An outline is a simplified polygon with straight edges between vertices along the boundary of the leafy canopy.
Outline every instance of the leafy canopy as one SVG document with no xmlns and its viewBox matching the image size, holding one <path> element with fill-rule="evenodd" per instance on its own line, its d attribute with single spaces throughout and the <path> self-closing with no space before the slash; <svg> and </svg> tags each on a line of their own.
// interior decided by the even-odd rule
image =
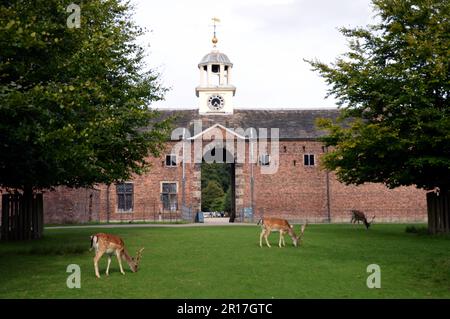
<svg viewBox="0 0 450 319">
<path fill-rule="evenodd" d="M 392 188 L 403 185 L 416 185 L 423 189 L 450 188 L 450 106 L 448 102 L 450 83 L 449 79 L 450 61 L 450 2 L 446 0 L 374 0 L 373 4 L 379 20 L 378 24 L 352 29 L 342 28 L 341 32 L 349 41 L 349 51 L 330 65 L 317 61 L 308 61 L 330 86 L 329 94 L 337 97 L 342 114 L 340 121 L 336 123 L 326 120 L 318 121 L 319 127 L 328 131 L 328 136 L 323 139 L 327 146 L 333 146 L 332 150 L 324 158 L 323 163 L 326 168 L 336 171 L 338 179 L 348 184 L 361 184 L 365 182 L 381 182 Z"/>
<path fill-rule="evenodd" d="M 211 163 L 203 162 L 201 166 L 201 177 L 202 199 L 202 209 L 205 211 L 220 211 L 231 212 L 231 181 L 230 170 L 234 168 L 228 163 L 217 163 L 215 162 Z M 218 191 L 216 186 L 220 187 L 220 191 Z"/>
<path fill-rule="evenodd" d="M 223 211 L 225 193 L 218 182 L 214 180 L 210 180 L 204 189 L 202 189 L 202 207 L 201 205 L 203 211 Z"/>
<path fill-rule="evenodd" d="M 134 173 L 141 174 L 147 167 L 146 156 L 159 154 L 168 135 L 169 121 L 158 121 L 158 114 L 149 108 L 150 103 L 161 99 L 165 91 L 159 84 L 157 73 L 147 69 L 143 61 L 145 55 L 144 48 L 135 41 L 145 32 L 133 22 L 133 10 L 128 1 L 112 0 L 91 0 L 75 1 L 81 8 L 81 28 L 68 28 L 67 19 L 71 13 L 65 12 L 72 0 L 5 0 L 0 5 L 0 130 L 0 187 L 41 189 L 62 185 L 73 187 L 89 186 L 96 183 L 109 183 L 130 178 Z"/>
</svg>

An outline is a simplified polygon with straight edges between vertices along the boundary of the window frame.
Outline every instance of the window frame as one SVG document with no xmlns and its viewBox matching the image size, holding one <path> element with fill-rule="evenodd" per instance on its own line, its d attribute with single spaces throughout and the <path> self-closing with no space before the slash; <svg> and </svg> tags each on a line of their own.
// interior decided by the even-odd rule
<svg viewBox="0 0 450 319">
<path fill-rule="evenodd" d="M 178 199 L 178 195 L 179 191 L 178 186 L 178 182 L 176 181 L 161 181 L 160 184 L 160 198 L 162 206 L 163 211 L 175 212 L 179 210 Z M 175 192 L 164 192 L 164 184 L 175 184 Z M 167 210 L 165 207 L 163 197 L 166 193 L 169 197 L 169 201 L 168 203 L 169 207 Z M 170 199 L 171 195 L 173 196 L 174 194 L 175 198 L 175 210 L 171 208 L 171 203 Z"/>
<path fill-rule="evenodd" d="M 175 154 L 166 154 L 164 164 L 165 162 L 165 167 L 173 168 L 178 166 L 177 163 L 177 155 Z M 170 165 L 168 165 L 168 159 L 170 156 L 170 161 L 169 159 Z M 175 159 L 173 162 L 172 157 L 176 158 Z"/>
<path fill-rule="evenodd" d="M 133 213 L 134 209 L 134 183 L 132 182 L 124 182 L 120 183 L 116 183 L 116 195 L 117 203 L 116 207 L 118 213 Z M 121 185 L 131 185 L 131 191 L 127 191 L 126 189 L 122 192 L 119 191 L 119 186 Z M 131 202 L 131 205 L 127 210 L 127 195 L 130 195 L 131 199 L 130 204 Z M 123 196 L 123 203 L 125 208 L 121 208 L 120 205 L 121 202 L 120 197 Z"/>
<path fill-rule="evenodd" d="M 314 154 L 306 153 L 308 154 L 304 154 L 304 156 L 303 165 L 307 167 L 312 167 L 316 166 L 316 161 L 315 154 Z M 313 163 L 312 165 L 311 163 L 311 158 Z"/>
</svg>

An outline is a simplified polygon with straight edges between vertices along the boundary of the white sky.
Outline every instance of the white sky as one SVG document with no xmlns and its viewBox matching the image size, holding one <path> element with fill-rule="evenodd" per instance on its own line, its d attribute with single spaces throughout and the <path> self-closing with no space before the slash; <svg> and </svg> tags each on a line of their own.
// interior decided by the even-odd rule
<svg viewBox="0 0 450 319">
<path fill-rule="evenodd" d="M 212 25 L 211 18 L 215 16 L 222 20 L 217 29 L 218 49 L 229 57 L 233 65 L 232 84 L 237 87 L 234 105 L 240 108 L 326 108 L 335 107 L 335 102 L 332 97 L 325 99 L 327 87 L 323 79 L 318 76 L 303 59 L 317 58 L 324 62 L 333 62 L 338 55 L 346 52 L 346 40 L 336 29 L 343 26 L 350 27 L 363 26 L 374 22 L 375 17 L 369 0 L 164 0 L 160 1 L 144 0 L 133 0 L 137 9 L 135 19 L 140 26 L 147 28 L 149 32 L 141 39 L 149 48 L 148 65 L 161 73 L 163 85 L 170 88 L 164 101 L 152 105 L 161 108 L 196 108 L 198 103 L 194 90 L 200 80 L 197 65 L 203 56 L 211 51 Z"/>
</svg>

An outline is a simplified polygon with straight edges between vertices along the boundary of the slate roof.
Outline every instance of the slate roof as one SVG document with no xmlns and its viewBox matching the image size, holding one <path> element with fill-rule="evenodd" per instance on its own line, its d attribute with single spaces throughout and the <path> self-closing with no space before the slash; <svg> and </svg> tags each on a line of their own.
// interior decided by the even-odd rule
<svg viewBox="0 0 450 319">
<path fill-rule="evenodd" d="M 270 133 L 270 128 L 279 128 L 279 139 L 315 139 L 325 134 L 325 132 L 317 129 L 314 122 L 318 118 L 323 118 L 336 119 L 339 114 L 339 110 L 335 109 L 318 109 L 314 110 L 310 109 L 298 110 L 261 110 L 235 109 L 233 115 L 200 115 L 197 108 L 190 110 L 159 110 L 163 118 L 170 116 L 175 116 L 174 127 L 183 127 L 189 129 L 191 136 L 194 136 L 194 120 L 202 120 L 202 131 L 218 123 L 228 128 L 233 129 L 240 128 L 244 129 L 253 128 L 267 128 Z"/>
</svg>

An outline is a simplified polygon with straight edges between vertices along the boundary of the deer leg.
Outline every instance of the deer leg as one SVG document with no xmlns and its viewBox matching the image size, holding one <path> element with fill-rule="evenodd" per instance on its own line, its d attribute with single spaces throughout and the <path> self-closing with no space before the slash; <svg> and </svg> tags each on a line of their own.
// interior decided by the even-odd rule
<svg viewBox="0 0 450 319">
<path fill-rule="evenodd" d="M 108 255 L 108 260 L 106 272 L 106 275 L 109 276 L 109 270 L 111 262 L 111 257 L 112 256 Z"/>
<path fill-rule="evenodd" d="M 119 264 L 120 270 L 123 275 L 125 275 L 125 273 L 122 266 L 121 257 L 121 252 L 118 250 L 116 250 L 116 256 Z"/>
<path fill-rule="evenodd" d="M 264 235 L 265 240 L 268 247 L 270 248 L 271 247 L 268 241 L 268 237 L 270 233 L 269 231 L 266 231 Z"/>
<path fill-rule="evenodd" d="M 280 231 L 279 248 L 280 246 L 280 248 L 285 246 L 285 237 L 284 239 L 285 233 L 282 231 Z"/>
<path fill-rule="evenodd" d="M 260 247 L 262 247 L 262 239 L 265 233 L 265 231 L 263 228 L 260 235 L 260 245 L 259 243 Z"/>
<path fill-rule="evenodd" d="M 101 278 L 100 277 L 98 266 L 98 262 L 102 256 L 103 254 L 103 252 L 97 251 L 95 256 L 94 259 L 94 264 L 95 274 L 97 278 Z"/>
<path fill-rule="evenodd" d="M 282 245 L 282 239 L 283 235 L 282 231 L 280 231 L 279 236 L 279 246 L 281 249 Z"/>
</svg>

